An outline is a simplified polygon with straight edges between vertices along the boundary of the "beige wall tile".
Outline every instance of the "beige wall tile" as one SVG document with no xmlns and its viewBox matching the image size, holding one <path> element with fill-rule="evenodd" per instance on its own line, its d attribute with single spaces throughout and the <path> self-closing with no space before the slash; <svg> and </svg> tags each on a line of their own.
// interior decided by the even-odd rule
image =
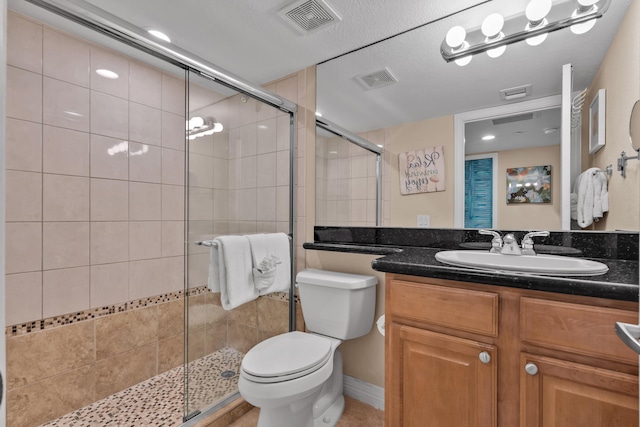
<svg viewBox="0 0 640 427">
<path fill-rule="evenodd" d="M 185 109 L 185 84 L 184 80 L 163 73 L 162 78 L 162 110 L 183 116 Z"/>
<path fill-rule="evenodd" d="M 43 269 L 45 270 L 83 266 L 89 265 L 89 223 L 83 222 L 52 222 L 43 224 Z"/>
<path fill-rule="evenodd" d="M 271 187 L 269 188 L 261 188 L 257 193 L 257 221 L 276 221 L 276 187 Z"/>
<path fill-rule="evenodd" d="M 6 168 L 16 170 L 38 172 L 42 171 L 42 125 L 37 123 L 30 122 L 22 120 L 7 118 L 6 123 Z"/>
<path fill-rule="evenodd" d="M 129 62 L 125 57 L 95 46 L 91 46 L 91 89 L 97 91 L 123 98 L 127 98 L 129 90 Z M 108 70 L 116 73 L 118 77 L 114 79 L 101 76 L 96 71 L 101 69 Z"/>
<path fill-rule="evenodd" d="M 100 361 L 129 351 L 156 342 L 158 337 L 158 306 L 151 306 L 102 317 L 95 320 L 96 338 L 96 360 Z"/>
<path fill-rule="evenodd" d="M 62 175 L 44 174 L 43 179 L 43 221 L 89 221 L 90 203 L 89 204 L 90 190 L 90 183 L 89 178 Z"/>
<path fill-rule="evenodd" d="M 42 102 L 43 98 L 42 81 L 42 76 L 38 74 L 10 66 L 7 66 L 7 84 L 6 101 L 7 117 L 25 120 L 38 123 L 42 123 Z"/>
<path fill-rule="evenodd" d="M 46 27 L 44 28 L 43 51 L 43 75 L 84 87 L 89 87 L 89 76 L 90 48 L 88 44 L 80 40 Z"/>
<path fill-rule="evenodd" d="M 112 138 L 91 134 L 91 155 L 90 164 L 92 177 L 127 180 L 129 175 L 128 144 L 126 140 Z"/>
<path fill-rule="evenodd" d="M 277 157 L 276 152 L 264 154 L 259 156 L 256 169 L 257 171 L 257 187 L 275 187 L 277 180 Z"/>
<path fill-rule="evenodd" d="M 89 116 L 93 115 L 93 111 L 90 112 L 90 91 L 85 88 L 61 81 L 46 77 L 43 78 L 43 123 L 49 125 L 85 132 L 89 132 Z"/>
<path fill-rule="evenodd" d="M 91 133 L 126 140 L 128 139 L 129 120 L 128 107 L 128 101 L 114 96 L 95 91 L 91 91 Z"/>
<path fill-rule="evenodd" d="M 212 167 L 212 163 L 216 160 L 210 157 L 195 153 L 189 153 L 189 187 L 214 188 L 214 170 Z M 174 154 L 179 152 L 172 151 L 173 155 Z M 233 160 L 232 162 L 237 162 L 237 160 Z M 229 162 L 223 161 L 225 163 Z"/>
<path fill-rule="evenodd" d="M 162 221 L 162 231 L 161 229 L 162 237 L 162 257 L 168 257 L 179 256 L 184 254 L 185 228 L 183 221 Z"/>
<path fill-rule="evenodd" d="M 43 31 L 42 26 L 10 12 L 7 16 L 7 64 L 13 66 L 37 73 L 42 73 L 42 45 Z"/>
<path fill-rule="evenodd" d="M 277 127 L 276 131 L 277 145 L 277 151 L 288 150 L 290 147 L 290 121 L 288 115 L 282 115 L 277 117 Z"/>
<path fill-rule="evenodd" d="M 185 163 L 185 156 L 183 151 L 172 150 L 163 148 L 162 151 L 162 184 L 180 185 L 184 185 Z"/>
<path fill-rule="evenodd" d="M 189 141 L 189 152 L 208 156 L 213 158 L 214 152 L 214 135 L 205 135 Z M 174 149 L 184 149 L 184 143 L 182 147 L 177 147 Z"/>
<path fill-rule="evenodd" d="M 153 343 L 143 347 L 138 348 L 111 358 L 98 361 L 96 365 L 96 398 L 101 399 L 150 378 L 156 374 L 156 358 L 157 354 L 156 349 L 157 344 Z"/>
<path fill-rule="evenodd" d="M 289 156 L 289 151 L 277 151 L 276 170 L 276 185 L 281 186 L 289 186 L 290 163 Z"/>
<path fill-rule="evenodd" d="M 42 223 L 6 223 L 6 274 L 37 271 L 42 269 L 42 229 Z"/>
<path fill-rule="evenodd" d="M 5 321 L 6 325 L 12 325 L 24 323 L 42 318 L 42 272 L 35 272 L 31 273 L 12 274 L 6 275 L 5 308 Z"/>
<path fill-rule="evenodd" d="M 129 279 L 128 262 L 122 263 L 95 265 L 91 266 L 91 275 L 90 279 L 91 285 L 91 299 L 90 303 L 92 308 L 103 307 L 128 301 L 128 281 Z"/>
<path fill-rule="evenodd" d="M 10 391 L 7 395 L 7 424 L 13 427 L 29 427 L 49 421 L 92 403 L 95 385 L 95 371 L 93 366 L 85 366 L 78 369 L 72 370 L 23 388 Z"/>
<path fill-rule="evenodd" d="M 42 221 L 42 174 L 35 172 L 27 172 L 8 170 L 6 173 L 6 220 L 12 222 L 19 222 Z"/>
<path fill-rule="evenodd" d="M 230 321 L 241 323 L 248 326 L 257 327 L 258 325 L 257 321 L 258 317 L 257 306 L 256 300 L 244 304 L 228 312 L 228 317 Z"/>
<path fill-rule="evenodd" d="M 156 108 L 161 108 L 162 80 L 162 76 L 160 72 L 145 65 L 137 62 L 130 62 L 130 71 L 129 78 L 130 92 L 129 96 L 131 101 L 147 105 Z"/>
<path fill-rule="evenodd" d="M 157 258 L 161 258 L 162 248 L 162 230 L 161 221 L 131 221 L 129 224 L 129 260 L 137 260 Z"/>
<path fill-rule="evenodd" d="M 289 327 L 288 320 L 288 303 L 289 302 L 267 297 L 262 297 L 257 300 L 258 328 L 262 330 L 280 333 L 288 332 Z"/>
<path fill-rule="evenodd" d="M 213 135 L 214 140 L 213 147 L 213 156 L 222 159 L 229 159 L 229 130 L 225 130 L 221 133 L 217 133 Z"/>
<path fill-rule="evenodd" d="M 129 218 L 129 185 L 126 181 L 122 181 L 106 179 L 94 179 L 91 179 L 91 221 L 127 221 Z"/>
<path fill-rule="evenodd" d="M 258 140 L 257 149 L 258 154 L 274 152 L 277 150 L 277 136 L 276 138 L 277 123 L 274 112 L 273 117 L 259 122 L 257 130 L 258 134 L 257 135 Z M 266 106 L 262 107 L 271 108 Z"/>
<path fill-rule="evenodd" d="M 228 346 L 227 339 L 227 324 L 226 320 L 222 320 L 211 325 L 205 330 L 204 341 L 205 349 L 205 354 L 210 354 L 223 348 Z"/>
<path fill-rule="evenodd" d="M 161 110 L 144 105 L 131 102 L 129 104 L 129 140 L 147 144 L 157 145 L 161 145 L 162 137 L 162 133 L 164 126 L 161 117 Z M 184 121 L 182 121 L 182 132 L 184 140 Z"/>
<path fill-rule="evenodd" d="M 162 216 L 161 214 L 162 200 L 162 185 L 156 184 L 137 182 L 129 182 L 129 219 L 134 221 L 155 220 L 160 220 Z"/>
<path fill-rule="evenodd" d="M 43 271 L 43 317 L 46 318 L 88 309 L 90 305 L 90 268 L 87 266 L 78 268 Z"/>
<path fill-rule="evenodd" d="M 56 127 L 48 126 L 44 126 L 43 133 L 43 142 L 42 159 L 44 172 L 51 173 L 68 175 L 89 176 L 90 157 L 89 152 L 90 136 L 87 132 L 82 132 Z"/>
<path fill-rule="evenodd" d="M 184 196 L 184 187 L 171 185 L 162 184 L 162 202 L 161 204 L 162 208 L 161 219 L 164 220 L 184 220 L 184 205 L 185 201 Z"/>
<path fill-rule="evenodd" d="M 290 203 L 289 196 L 289 188 L 285 186 L 279 186 L 276 190 L 276 215 L 277 221 L 289 221 L 289 207 Z"/>
<path fill-rule="evenodd" d="M 239 125 L 242 126 L 250 124 L 256 124 L 258 116 L 257 110 L 258 101 L 252 98 L 246 97 L 244 98 L 248 101 L 243 103 L 242 100 L 239 106 Z"/>
<path fill-rule="evenodd" d="M 160 183 L 162 179 L 161 164 L 162 166 L 162 152 L 160 147 L 144 144 L 129 142 L 129 180 L 136 181 L 156 183 Z"/>
<path fill-rule="evenodd" d="M 104 264 L 128 261 L 129 257 L 128 251 L 129 241 L 129 226 L 128 222 L 91 222 L 91 264 Z"/>
<path fill-rule="evenodd" d="M 158 341 L 158 374 L 162 373 L 182 365 L 184 362 L 184 332 L 178 335 Z"/>
<path fill-rule="evenodd" d="M 214 189 L 214 193 L 213 216 L 214 220 L 219 221 L 225 221 L 229 219 L 229 205 L 228 201 L 229 193 L 227 190 Z"/>
<path fill-rule="evenodd" d="M 163 111 L 162 114 L 162 147 L 183 151 L 185 151 L 186 142 L 185 139 L 185 122 L 184 113 L 179 115 Z M 198 138 L 198 139 L 190 142 L 193 142 L 205 139 L 206 138 Z"/>
<path fill-rule="evenodd" d="M 167 293 L 179 291 L 184 289 L 184 285 L 185 277 L 184 272 L 185 258 L 181 255 L 176 257 L 166 257 L 162 259 L 163 267 L 163 280 L 162 293 L 166 294 Z"/>
<path fill-rule="evenodd" d="M 236 322 L 228 322 L 228 346 L 244 353 L 248 352 L 252 347 L 258 343 L 258 333 L 257 328 L 249 326 Z"/>
<path fill-rule="evenodd" d="M 174 336 L 184 334 L 184 300 L 180 299 L 158 305 L 158 338 L 163 339 Z"/>
<path fill-rule="evenodd" d="M 189 220 L 203 221 L 212 220 L 213 216 L 214 193 L 213 189 L 206 188 L 190 187 L 188 193 L 189 211 Z"/>
<path fill-rule="evenodd" d="M 56 328 L 14 337 L 7 338 L 7 386 L 8 390 L 26 386 L 67 371 L 91 364 L 95 362 L 94 343 L 94 321 L 86 321 Z"/>
<path fill-rule="evenodd" d="M 162 272 L 162 259 L 151 259 L 149 260 L 131 261 L 129 265 L 129 301 L 161 294 L 162 292 L 163 281 Z"/>
<path fill-rule="evenodd" d="M 190 324 L 187 333 L 187 353 L 185 357 L 188 362 L 191 362 L 204 356 L 205 354 L 205 325 L 198 325 L 194 326 Z M 192 381 L 197 380 L 198 377 L 190 376 L 187 381 Z"/>
</svg>

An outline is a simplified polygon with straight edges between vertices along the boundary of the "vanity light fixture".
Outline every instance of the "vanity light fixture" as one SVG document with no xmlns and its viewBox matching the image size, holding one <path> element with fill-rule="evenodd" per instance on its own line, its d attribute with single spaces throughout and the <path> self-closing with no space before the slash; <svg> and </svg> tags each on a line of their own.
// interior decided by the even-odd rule
<svg viewBox="0 0 640 427">
<path fill-rule="evenodd" d="M 461 26 L 451 27 L 441 45 L 441 53 L 445 61 L 450 62 L 454 61 L 460 66 L 466 65 L 470 62 L 473 55 L 485 52 L 492 58 L 496 58 L 502 55 L 508 45 L 525 40 L 529 46 L 538 46 L 546 40 L 548 33 L 569 27 L 573 34 L 583 34 L 593 28 L 597 19 L 601 18 L 608 9 L 612 0 L 576 0 L 577 5 L 575 9 L 567 8 L 568 4 L 560 4 L 555 14 L 560 16 L 549 18 L 552 8 L 552 0 L 530 0 L 524 13 L 509 18 L 507 23 L 500 13 L 492 13 L 483 20 L 480 31 L 476 31 L 469 33 Z M 503 29 L 522 28 L 510 34 Z"/>
<path fill-rule="evenodd" d="M 209 117 L 205 119 L 199 116 L 195 116 L 190 119 L 187 123 L 188 139 L 191 140 L 216 133 L 222 132 L 224 128 L 222 124 Z"/>
</svg>

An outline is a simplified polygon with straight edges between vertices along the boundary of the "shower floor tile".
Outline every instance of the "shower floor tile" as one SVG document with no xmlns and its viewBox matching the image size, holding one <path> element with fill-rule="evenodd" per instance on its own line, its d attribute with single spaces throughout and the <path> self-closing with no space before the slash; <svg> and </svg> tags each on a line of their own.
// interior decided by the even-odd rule
<svg viewBox="0 0 640 427">
<path fill-rule="evenodd" d="M 172 427 L 182 424 L 184 405 L 184 366 L 180 366 L 85 407 L 42 425 L 44 427 L 91 427 L 114 426 L 122 427 L 129 426 L 163 426 Z M 189 363 L 187 369 L 189 389 L 189 411 L 200 410 L 236 392 L 239 369 L 243 354 L 231 348 L 226 348 Z"/>
</svg>

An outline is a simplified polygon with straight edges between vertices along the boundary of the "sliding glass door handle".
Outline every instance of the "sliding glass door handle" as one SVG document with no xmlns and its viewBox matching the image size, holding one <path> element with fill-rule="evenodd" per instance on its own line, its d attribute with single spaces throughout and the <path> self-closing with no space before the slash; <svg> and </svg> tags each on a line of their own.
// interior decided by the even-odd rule
<svg viewBox="0 0 640 427">
<path fill-rule="evenodd" d="M 617 335 L 625 344 L 637 353 L 640 354 L 640 325 L 636 325 L 619 322 L 616 322 L 615 326 L 615 330 Z"/>
</svg>

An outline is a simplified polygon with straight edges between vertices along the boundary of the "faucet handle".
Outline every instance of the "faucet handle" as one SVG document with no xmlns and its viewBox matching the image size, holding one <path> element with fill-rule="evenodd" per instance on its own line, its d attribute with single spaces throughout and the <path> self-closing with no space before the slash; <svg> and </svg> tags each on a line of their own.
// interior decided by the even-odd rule
<svg viewBox="0 0 640 427">
<path fill-rule="evenodd" d="M 522 253 L 528 255 L 535 255 L 533 237 L 546 237 L 550 235 L 550 231 L 533 231 L 535 232 L 530 232 L 525 235 L 522 240 L 521 244 L 523 251 Z"/>
<path fill-rule="evenodd" d="M 492 247 L 490 251 L 491 252 L 501 252 L 502 248 L 503 242 L 501 235 L 497 232 L 492 230 L 484 229 L 480 229 L 478 230 L 479 234 L 488 235 L 492 235 L 493 237 L 492 242 L 491 240 Z"/>
</svg>

